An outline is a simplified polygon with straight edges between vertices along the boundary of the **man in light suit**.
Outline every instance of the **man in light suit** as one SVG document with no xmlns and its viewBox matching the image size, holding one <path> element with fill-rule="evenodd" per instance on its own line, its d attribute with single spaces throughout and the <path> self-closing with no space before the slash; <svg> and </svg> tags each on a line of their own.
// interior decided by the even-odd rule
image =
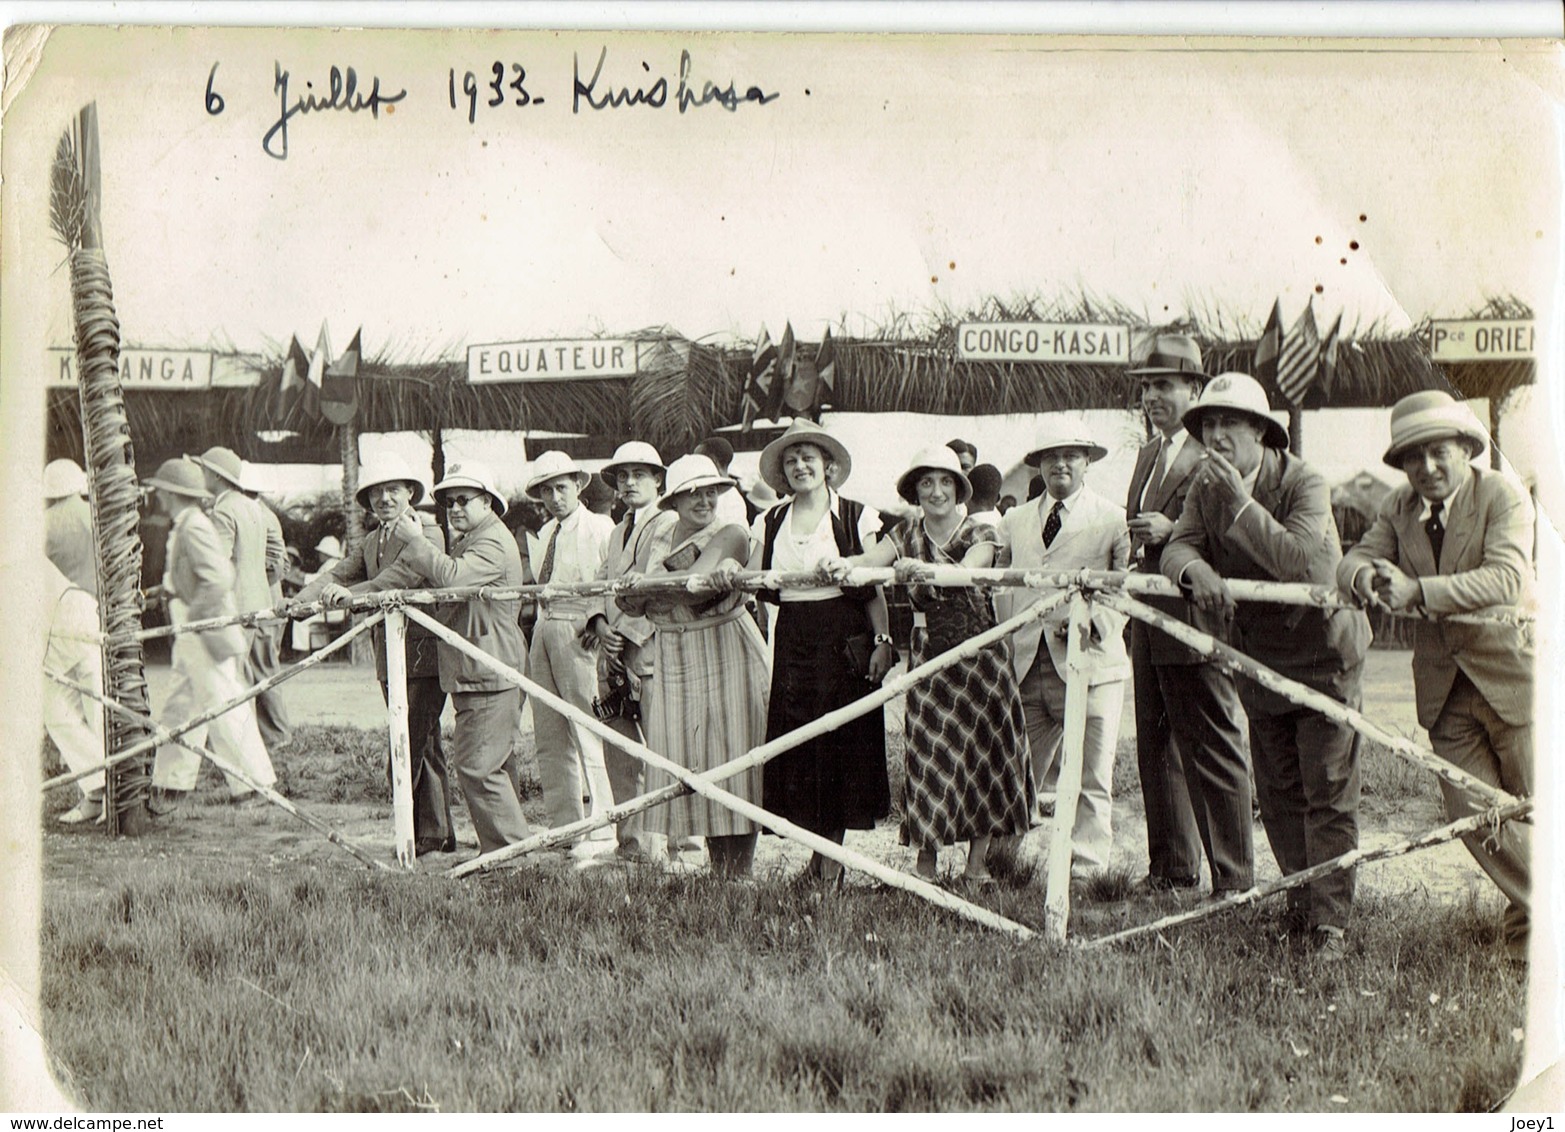
<svg viewBox="0 0 1565 1132">
<path fill-rule="evenodd" d="M 298 604 L 321 600 L 328 607 L 345 607 L 359 594 L 423 586 L 425 578 L 404 553 L 404 542 L 396 522 L 425 496 L 420 478 L 402 460 L 389 456 L 362 469 L 356 500 L 376 517 L 380 526 L 365 537 L 358 553 L 338 561 L 307 584 L 294 599 Z M 456 851 L 451 812 L 447 759 L 440 733 L 440 720 L 447 698 L 440 684 L 437 641 L 428 629 L 409 620 L 405 637 L 407 697 L 415 845 L 416 855 Z M 372 630 L 376 672 L 384 697 L 388 688 L 384 628 Z M 438 551 L 445 551 L 444 535 L 432 516 L 415 511 L 423 539 Z"/>
<path fill-rule="evenodd" d="M 657 451 L 650 444 L 634 441 L 621 444 L 600 474 L 615 487 L 626 508 L 625 516 L 611 531 L 599 579 L 618 579 L 634 568 L 638 546 L 655 523 L 678 522 L 671 512 L 658 510 L 658 502 L 667 471 Z M 603 611 L 591 614 L 587 626 L 599 648 L 598 677 L 599 701 L 610 703 L 617 689 L 633 707 L 633 714 L 621 713 L 604 721 L 609 727 L 635 741 L 644 741 L 639 721 L 642 682 L 653 677 L 653 649 L 648 647 L 655 630 L 648 618 L 629 614 L 613 601 L 607 601 Z M 615 803 L 625 802 L 645 791 L 645 766 L 640 760 L 609 744 L 603 754 Z M 618 825 L 619 855 L 635 860 L 661 856 L 660 837 L 645 831 L 643 815 L 637 814 Z"/>
<path fill-rule="evenodd" d="M 155 490 L 158 505 L 172 518 L 163 588 L 169 597 L 170 618 L 175 625 L 237 613 L 230 547 L 200 504 L 209 497 L 201 467 L 189 459 L 167 460 L 146 484 Z M 172 683 L 158 719 L 168 727 L 176 726 L 205 710 L 235 698 L 243 689 L 240 667 L 249 640 L 236 625 L 176 636 L 172 651 Z M 276 777 L 256 725 L 252 702 L 247 700 L 202 726 L 181 736 L 188 747 L 199 748 L 209 739 L 217 757 L 263 786 L 272 786 Z M 176 744 L 163 744 L 157 751 L 152 775 L 153 795 L 148 808 L 156 817 L 170 814 L 198 781 L 201 759 L 196 753 Z M 227 774 L 231 803 L 253 801 L 255 794 L 248 785 Z"/>
<path fill-rule="evenodd" d="M 1208 633 L 1225 638 L 1257 662 L 1356 709 L 1370 628 L 1362 611 L 1235 601 L 1226 578 L 1334 585 L 1341 549 L 1326 483 L 1318 472 L 1287 451 L 1288 433 L 1270 414 L 1265 390 L 1249 375 L 1228 372 L 1213 379 L 1183 417 L 1187 429 L 1201 437 L 1208 452 L 1160 560 L 1163 573 L 1187 589 Z M 1358 847 L 1359 736 L 1353 729 L 1245 680 L 1239 687 L 1250 725 L 1251 750 L 1267 836 L 1283 874 L 1295 873 Z M 1349 869 L 1289 891 L 1288 929 L 1308 930 L 1318 958 L 1330 961 L 1345 957 L 1343 934 L 1351 908 L 1354 878 Z"/>
<path fill-rule="evenodd" d="M 528 556 L 540 584 L 584 582 L 596 579 L 605 559 L 614 521 L 582 506 L 579 495 L 591 476 L 571 458 L 560 451 L 547 451 L 536 460 L 526 490 L 551 516 L 536 536 L 528 537 Z M 533 710 L 539 772 L 551 828 L 581 820 L 589 811 L 598 812 L 612 805 L 613 794 L 605 766 L 602 740 L 535 700 Z M 586 631 L 589 617 L 604 610 L 603 599 L 563 595 L 542 598 L 529 653 L 532 679 L 590 715 L 597 688 L 596 658 L 584 642 L 597 643 Z M 603 828 L 572 848 L 573 856 L 583 859 L 615 850 L 614 831 Z"/>
<path fill-rule="evenodd" d="M 997 528 L 1011 567 L 1053 571 L 1126 570 L 1131 547 L 1123 510 L 1085 486 L 1086 467 L 1108 453 L 1077 426 L 1047 428 L 1026 463 L 1040 468 L 1047 488 L 1036 504 L 1011 509 Z M 1091 638 L 1083 654 L 1090 672 L 1082 785 L 1073 834 L 1072 876 L 1081 878 L 1107 866 L 1112 836 L 1112 771 L 1125 681 L 1131 672 L 1123 641 L 1124 616 L 1106 608 L 1093 608 Z M 1031 751 L 1034 784 L 1040 796 L 1056 791 L 1063 732 L 1069 613 L 1063 606 L 1042 619 L 1031 622 L 1012 635 L 1012 661 L 1018 679 Z M 1002 621 L 1044 598 L 1044 591 L 1009 588 L 996 597 L 997 612 Z"/>
<path fill-rule="evenodd" d="M 85 474 L 80 466 L 70 459 L 56 459 L 45 466 L 43 477 L 45 508 L 46 555 L 74 586 L 97 598 L 97 566 L 92 517 L 86 497 L 89 487 Z"/>
<path fill-rule="evenodd" d="M 255 505 L 265 524 L 266 573 L 269 585 L 269 607 L 280 610 L 284 604 L 281 581 L 287 565 L 287 550 L 280 519 L 276 511 L 261 498 L 261 492 L 268 485 L 266 475 L 260 466 L 246 462 L 242 466 L 242 489 L 245 496 Z M 292 734 L 287 705 L 281 687 L 274 687 L 258 695 L 255 701 L 258 726 L 269 751 L 274 753 L 291 743 Z M 281 668 L 281 643 L 286 623 L 278 621 L 257 625 L 247 663 L 246 680 L 256 683 L 271 676 Z"/>
<path fill-rule="evenodd" d="M 227 548 L 232 566 L 236 612 L 244 613 L 271 607 L 271 587 L 267 567 L 268 561 L 281 560 L 286 551 L 279 528 L 274 531 L 267 522 L 265 506 L 243 493 L 241 460 L 232 450 L 220 446 L 210 448 L 196 460 L 204 468 L 207 488 L 213 497 L 209 513 L 212 523 Z M 243 632 L 248 646 L 239 671 L 246 684 L 255 684 L 267 674 L 267 647 L 262 630 L 247 627 Z"/>
<path fill-rule="evenodd" d="M 1466 406 L 1442 391 L 1424 391 L 1404 397 L 1393 409 L 1386 463 L 1405 472 L 1409 482 L 1388 495 L 1370 529 L 1339 565 L 1337 576 L 1342 592 L 1397 610 L 1422 609 L 1437 615 L 1510 610 L 1531 603 L 1534 510 L 1525 492 L 1506 476 L 1471 464 L 1485 449 L 1485 433 Z M 1427 728 L 1436 753 L 1461 769 L 1518 797 L 1532 794 L 1534 646 L 1531 632 L 1510 624 L 1449 624 L 1421 621 L 1414 625 L 1413 671 L 1419 723 Z M 1511 957 L 1525 961 L 1530 925 L 1530 829 L 1525 823 L 1507 822 L 1493 838 L 1485 831 L 1463 837 L 1469 851 L 1509 899 L 1502 932 Z M 1459 788 L 1441 780 L 1447 815 L 1453 821 L 1480 811 L 1483 807 Z"/>
<path fill-rule="evenodd" d="M 1196 888 L 1204 846 L 1215 896 L 1246 889 L 1253 885 L 1253 841 L 1249 768 L 1238 723 L 1239 700 L 1232 676 L 1163 633 L 1133 619 L 1130 640 L 1139 773 L 1145 809 L 1149 866 L 1141 888 L 1149 892 Z M 1198 345 L 1191 336 L 1158 334 L 1146 361 L 1128 373 L 1140 382 L 1142 407 L 1156 435 L 1139 451 L 1126 502 L 1132 545 L 1132 568 L 1140 573 L 1159 574 L 1163 549 L 1181 513 L 1205 449 L 1184 427 L 1182 417 L 1207 380 Z M 1185 600 L 1147 596 L 1140 600 L 1187 623 L 1190 615 Z"/>
</svg>

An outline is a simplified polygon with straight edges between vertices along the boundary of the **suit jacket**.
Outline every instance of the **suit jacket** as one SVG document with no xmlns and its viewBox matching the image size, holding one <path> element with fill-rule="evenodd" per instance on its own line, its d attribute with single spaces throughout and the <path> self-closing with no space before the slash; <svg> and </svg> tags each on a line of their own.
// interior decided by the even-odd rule
<svg viewBox="0 0 1565 1132">
<path fill-rule="evenodd" d="M 1139 450 L 1127 496 L 1126 517 L 1133 517 L 1143 511 L 1159 513 L 1177 523 L 1205 448 L 1195 436 L 1187 434 L 1178 454 L 1167 469 L 1162 484 L 1143 501 L 1141 497 L 1143 489 L 1154 472 L 1159 446 L 1156 438 Z M 1150 659 L 1154 665 L 1199 663 L 1203 658 L 1163 633 L 1148 629 Z M 1185 600 L 1147 595 L 1138 599 L 1186 623 L 1192 623 L 1189 605 Z M 1142 573 L 1158 574 L 1165 543 L 1154 545 L 1143 544 L 1139 549 L 1140 561 L 1133 560 L 1133 568 Z M 1133 555 L 1139 550 L 1133 546 Z"/>
<path fill-rule="evenodd" d="M 615 525 L 606 543 L 606 555 L 597 577 L 604 580 L 617 579 L 634 569 L 639 546 L 659 524 L 678 522 L 677 515 L 670 511 L 659 511 L 654 508 L 638 525 L 626 543 L 625 532 L 628 516 Z M 611 600 L 605 602 L 604 614 L 610 627 L 620 632 L 636 650 L 629 668 L 638 676 L 644 677 L 652 674 L 654 654 L 652 649 L 643 647 L 653 636 L 656 627 L 644 616 L 631 614 Z"/>
<path fill-rule="evenodd" d="M 1534 510 L 1525 490 L 1499 472 L 1473 467 L 1471 479 L 1450 499 L 1440 560 L 1437 564 L 1420 516 L 1424 502 L 1409 484 L 1400 486 L 1384 500 L 1377 517 L 1360 542 L 1345 555 L 1336 575 L 1343 592 L 1352 595 L 1354 578 L 1377 557 L 1395 562 L 1404 573 L 1421 580 L 1426 610 L 1439 614 L 1481 612 L 1531 606 Z M 1427 728 L 1437 720 L 1458 671 L 1464 672 L 1502 719 L 1517 726 L 1531 722 L 1533 710 L 1534 654 L 1532 635 L 1522 627 L 1502 624 L 1474 625 L 1417 622 L 1414 627 L 1413 671 L 1419 723 Z"/>
<path fill-rule="evenodd" d="M 80 496 L 69 496 L 51 504 L 45 511 L 46 556 L 75 586 L 96 597 L 97 591 L 95 548 L 90 507 Z"/>
<path fill-rule="evenodd" d="M 399 589 L 417 588 L 424 584 L 424 576 L 403 554 L 405 541 L 393 533 L 382 553 L 379 531 L 366 535 L 358 551 L 339 561 L 329 570 L 318 575 L 295 596 L 294 601 L 305 602 L 317 600 L 328 581 L 341 585 L 355 594 L 376 593 Z M 406 641 L 407 674 L 411 678 L 433 678 L 439 675 L 437 640 L 429 630 L 409 620 Z M 418 511 L 424 540 L 440 552 L 445 550 L 445 536 L 432 516 Z M 377 679 L 386 681 L 385 634 L 383 626 L 372 630 Z"/>
<path fill-rule="evenodd" d="M 1185 568 L 1200 558 L 1226 579 L 1250 579 L 1321 585 L 1334 584 L 1342 552 L 1324 478 L 1300 458 L 1275 449 L 1265 449 L 1252 495 L 1254 503 L 1235 515 L 1235 508 L 1217 492 L 1202 485 L 1194 486 L 1160 559 L 1163 573 L 1178 583 Z M 1357 694 L 1361 666 L 1370 636 L 1367 618 L 1360 610 L 1333 610 L 1247 601 L 1238 604 L 1232 643 L 1250 657 L 1290 678 L 1345 702 Z M 1240 684 L 1248 712 L 1274 715 L 1296 710 L 1295 704 L 1246 680 Z M 1201 625 L 1215 636 L 1222 636 L 1220 629 Z"/>
<path fill-rule="evenodd" d="M 578 507 L 570 532 L 561 533 L 561 542 L 556 545 L 556 562 L 563 550 L 565 541 L 574 539 L 574 558 L 583 581 L 596 579 L 607 554 L 610 535 L 616 525 L 609 516 L 595 513 L 583 505 Z M 602 598 L 583 598 L 570 596 L 554 598 L 541 602 L 540 616 L 547 616 L 547 610 L 554 609 L 557 613 L 569 611 L 585 620 L 598 613 L 606 615 L 613 602 L 605 603 Z M 560 521 L 551 517 L 536 534 L 527 536 L 528 559 L 535 578 L 540 574 L 547 556 L 547 549 Z M 555 576 L 553 581 L 565 581 Z"/>
<path fill-rule="evenodd" d="M 227 548 L 234 572 L 235 599 L 239 613 L 268 608 L 271 604 L 271 590 L 267 574 L 268 544 L 274 537 L 277 544 L 275 554 L 284 555 L 280 533 L 272 536 L 263 513 L 265 506 L 234 490 L 224 490 L 210 508 L 212 522 Z"/>
<path fill-rule="evenodd" d="M 1131 546 L 1124 511 L 1083 485 L 1074 500 L 1051 547 L 1043 546 L 1042 525 L 1055 500 L 1048 494 L 1011 509 L 1002 519 L 998 530 L 1011 567 L 1052 572 L 1084 569 L 1126 570 Z M 1095 605 L 1091 614 L 1096 637 L 1084 651 L 1092 685 L 1127 679 L 1131 670 L 1123 639 L 1124 615 Z M 1017 679 L 1022 679 L 1031 668 L 1044 639 L 1058 676 L 1066 678 L 1067 642 L 1056 637 L 1054 630 L 1069 620 L 1068 608 L 1063 606 L 1011 634 L 1012 658 Z M 1003 621 L 1046 597 L 1051 591 L 1011 588 L 996 595 L 996 613 Z"/>
<path fill-rule="evenodd" d="M 424 539 L 405 543 L 399 556 L 432 587 L 494 586 L 511 587 L 523 585 L 521 562 L 515 539 L 497 515 L 491 513 L 470 531 L 453 539 L 449 556 Z M 498 660 L 525 673 L 525 651 L 518 616 L 519 599 L 476 598 L 439 606 L 440 621 Z M 515 686 L 470 657 L 441 642 L 437 648 L 441 687 L 449 693 L 498 692 Z"/>
<path fill-rule="evenodd" d="M 228 545 L 210 518 L 196 505 L 185 509 L 171 527 L 166 551 L 164 585 L 184 607 L 183 616 L 176 619 L 179 623 L 235 615 L 236 609 L 233 568 Z M 248 649 L 248 638 L 236 625 L 205 631 L 200 636 L 212 656 L 219 660 L 238 655 Z"/>
</svg>

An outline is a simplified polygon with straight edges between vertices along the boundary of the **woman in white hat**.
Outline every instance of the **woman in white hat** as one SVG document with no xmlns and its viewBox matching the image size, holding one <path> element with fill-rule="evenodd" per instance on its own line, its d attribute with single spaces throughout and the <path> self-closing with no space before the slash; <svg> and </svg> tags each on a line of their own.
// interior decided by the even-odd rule
<svg viewBox="0 0 1565 1132">
<path fill-rule="evenodd" d="M 768 679 L 765 643 L 736 590 L 715 595 L 708 590 L 698 593 L 626 595 L 616 599 L 623 610 L 649 618 L 656 628 L 654 677 L 643 685 L 643 718 L 650 746 L 695 773 L 712 769 L 763 743 L 766 732 Z M 709 573 L 725 562 L 734 567 L 749 554 L 749 536 L 744 526 L 717 520 L 717 499 L 736 486 L 704 455 L 687 455 L 672 462 L 659 508 L 678 515 L 678 522 L 654 524 L 638 549 L 637 570 L 649 576 L 674 573 Z M 747 875 L 752 868 L 757 827 L 726 808 L 692 794 L 676 798 L 648 814 L 648 832 L 664 834 L 672 845 L 689 836 L 705 836 L 712 871 L 724 875 Z M 724 788 L 753 803 L 762 804 L 762 770 L 754 768 L 723 783 Z M 645 790 L 654 791 L 670 783 L 667 773 L 649 767 Z"/>
<path fill-rule="evenodd" d="M 927 880 L 936 878 L 940 846 L 969 841 L 964 880 L 988 881 L 986 859 L 991 838 L 1025 834 L 1029 828 L 1032 798 L 1024 715 L 1006 641 L 1000 641 L 911 688 L 907 698 L 903 842 L 918 849 L 916 873 Z M 885 539 L 860 556 L 824 560 L 821 571 L 841 581 L 851 567 L 897 565 L 900 577 L 927 577 L 927 564 L 991 567 L 1000 541 L 996 527 L 965 515 L 962 508 L 972 494 L 957 453 L 946 445 L 919 451 L 897 485 L 899 496 L 923 511 L 897 524 Z M 914 584 L 908 592 L 915 610 L 909 664 L 912 668 L 997 624 L 987 593 L 972 587 L 947 588 Z"/>
<path fill-rule="evenodd" d="M 850 590 L 828 583 L 813 587 L 759 592 L 757 597 L 778 603 L 766 739 L 779 737 L 865 695 L 894 664 L 885 599 L 878 587 Z M 881 519 L 875 511 L 836 493 L 851 473 L 851 457 L 840 441 L 821 426 L 798 419 L 765 448 L 759 462 L 761 477 L 785 500 L 758 517 L 751 529 L 751 568 L 812 573 L 824 559 L 858 554 L 876 538 Z M 878 709 L 786 752 L 764 765 L 764 793 L 767 810 L 840 844 L 847 829 L 870 829 L 890 811 L 883 713 Z M 841 866 L 816 854 L 810 861 L 808 876 L 840 883 Z"/>
</svg>

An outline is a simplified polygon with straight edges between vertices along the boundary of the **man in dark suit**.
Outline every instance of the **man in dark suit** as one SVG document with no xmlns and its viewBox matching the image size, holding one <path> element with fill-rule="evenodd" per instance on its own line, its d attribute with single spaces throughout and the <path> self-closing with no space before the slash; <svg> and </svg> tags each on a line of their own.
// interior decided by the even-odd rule
<svg viewBox="0 0 1565 1132">
<path fill-rule="evenodd" d="M 1485 433 L 1467 407 L 1444 392 L 1431 390 L 1408 395 L 1393 407 L 1386 463 L 1405 472 L 1409 482 L 1387 496 L 1374 523 L 1339 565 L 1337 576 L 1342 592 L 1397 610 L 1420 608 L 1437 615 L 1511 610 L 1530 602 L 1534 511 L 1526 492 L 1504 475 L 1471 464 L 1485 450 Z M 1533 792 L 1533 634 L 1512 623 L 1466 624 L 1419 621 L 1414 628 L 1413 673 L 1419 723 L 1427 728 L 1436 754 L 1477 778 L 1519 797 Z M 1530 830 L 1524 823 L 1508 822 L 1493 837 L 1484 831 L 1463 837 L 1469 851 L 1510 900 L 1504 919 L 1504 941 L 1513 960 L 1526 959 L 1530 920 Z M 1480 811 L 1483 805 L 1442 779 L 1447 816 L 1453 821 Z"/>
<path fill-rule="evenodd" d="M 411 511 L 425 493 L 419 478 L 400 459 L 387 458 L 362 470 L 356 501 L 378 518 L 379 528 L 366 536 L 360 549 L 318 576 L 294 598 L 295 603 L 322 600 L 327 606 L 344 606 L 357 594 L 423 586 L 423 574 L 414 567 L 395 524 L 404 512 Z M 440 685 L 437 642 L 429 630 L 409 621 L 406 633 L 408 719 L 416 855 L 456 850 L 451 813 L 447 761 L 440 734 L 440 719 L 447 697 Z M 387 680 L 384 628 L 377 627 L 372 633 L 377 676 L 385 696 Z M 445 550 L 444 536 L 432 516 L 416 511 L 424 539 L 440 552 Z"/>
<path fill-rule="evenodd" d="M 1200 435 L 1207 451 L 1161 559 L 1163 573 L 1185 587 L 1210 632 L 1221 638 L 1231 630 L 1232 644 L 1261 664 L 1355 709 L 1359 706 L 1363 660 L 1371 633 L 1362 611 L 1252 602 L 1236 605 L 1227 578 L 1334 585 L 1341 551 L 1325 479 L 1305 462 L 1287 452 L 1288 431 L 1271 416 L 1264 389 L 1249 375 L 1228 372 L 1213 379 L 1184 417 L 1186 428 Z M 1358 847 L 1359 736 L 1353 729 L 1245 680 L 1240 692 L 1249 719 L 1251 744 L 1264 826 L 1282 873 L 1292 874 Z M 1337 960 L 1345 957 L 1344 934 L 1355 884 L 1352 870 L 1343 870 L 1291 891 L 1286 925 L 1293 930 L 1308 928 L 1319 959 Z"/>
<path fill-rule="evenodd" d="M 1210 866 L 1214 895 L 1246 889 L 1253 884 L 1253 843 L 1249 771 L 1238 724 L 1238 696 L 1231 675 L 1143 622 L 1132 621 L 1130 647 L 1137 732 L 1137 755 L 1146 819 L 1149 866 L 1142 890 L 1192 889 L 1197 885 L 1203 846 Z M 1186 335 L 1158 335 L 1146 362 L 1128 372 L 1140 382 L 1142 407 L 1156 434 L 1139 452 L 1125 507 L 1133 545 L 1132 567 L 1140 573 L 1159 574 L 1163 549 L 1182 511 L 1205 449 L 1184 427 L 1182 417 L 1207 380 L 1197 342 Z M 1190 619 L 1185 601 L 1149 596 L 1141 600 L 1185 622 Z"/>
</svg>

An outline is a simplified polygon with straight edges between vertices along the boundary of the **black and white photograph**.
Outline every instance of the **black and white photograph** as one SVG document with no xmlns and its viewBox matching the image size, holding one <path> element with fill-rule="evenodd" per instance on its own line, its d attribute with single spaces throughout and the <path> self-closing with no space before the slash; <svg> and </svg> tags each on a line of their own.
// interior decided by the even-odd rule
<svg viewBox="0 0 1565 1132">
<path fill-rule="evenodd" d="M 285 26 L 253 6 L 246 26 L 16 23 L 5 30 L 0 144 L 0 419 L 4 424 L 6 665 L 0 1111 L 114 1115 L 125 1132 L 201 1113 L 574 1113 L 607 1112 L 1483 1113 L 1507 1132 L 1549 1128 L 1562 1097 L 1557 794 L 1560 567 L 1565 64 L 1549 33 L 1385 37 L 1054 34 L 953 13 L 916 31 L 822 21 L 820 6 L 733 5 L 718 24 L 669 4 L 612 23 L 588 5 L 522 27 L 450 26 Z"/>
</svg>

